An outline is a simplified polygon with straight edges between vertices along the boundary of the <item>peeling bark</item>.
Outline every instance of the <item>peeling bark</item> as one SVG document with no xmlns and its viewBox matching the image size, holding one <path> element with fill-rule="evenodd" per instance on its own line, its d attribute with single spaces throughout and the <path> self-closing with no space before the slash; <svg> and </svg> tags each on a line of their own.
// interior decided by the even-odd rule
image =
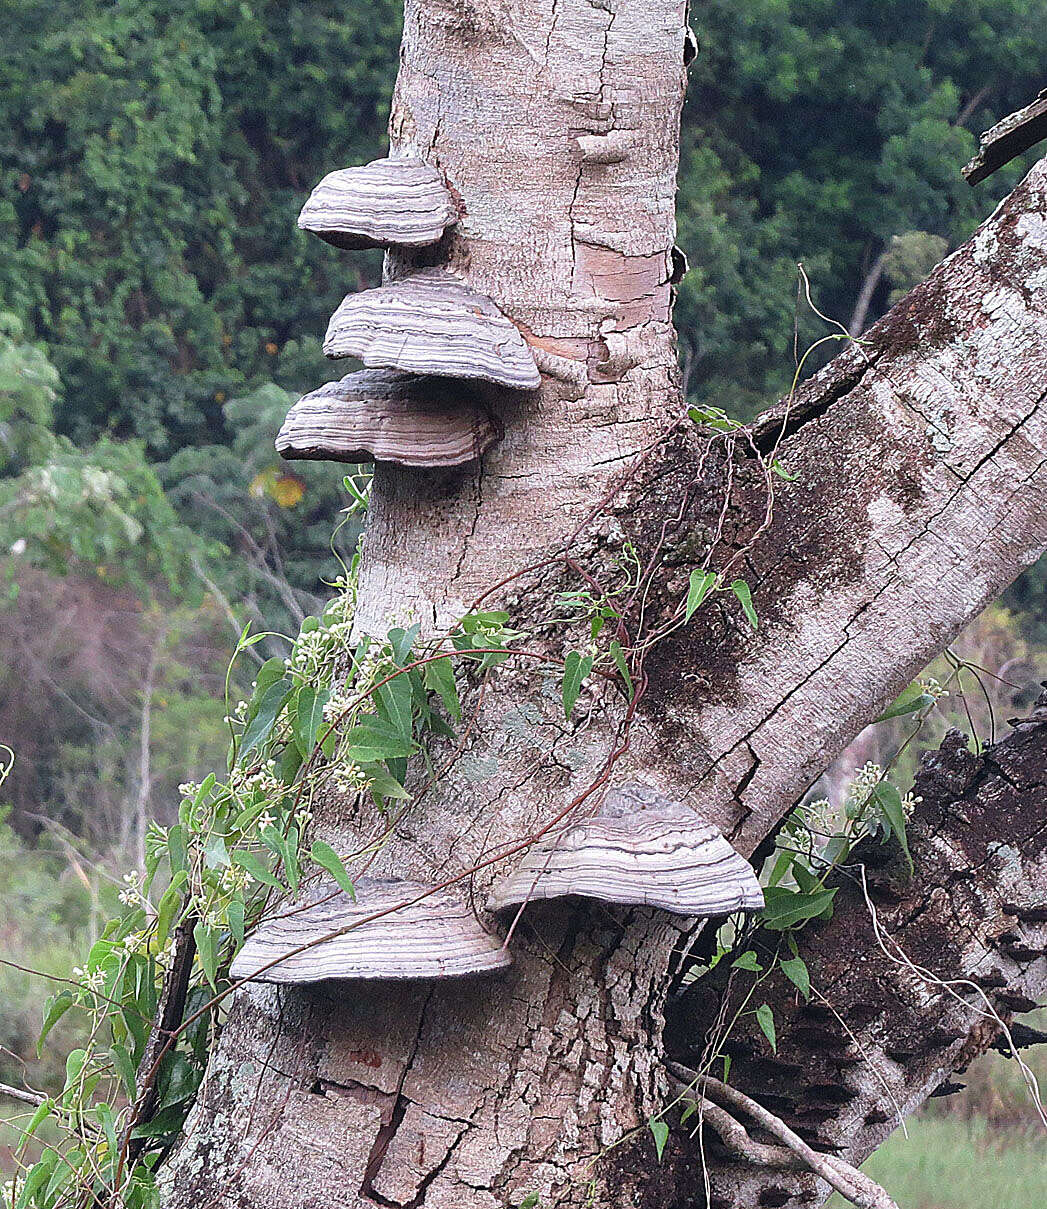
<svg viewBox="0 0 1047 1209">
<path fill-rule="evenodd" d="M 441 472 L 378 465 L 361 577 L 358 628 L 376 634 L 411 616 L 433 633 L 509 576 L 560 551 L 550 564 L 497 590 L 484 604 L 508 609 L 533 646 L 563 655 L 564 634 L 549 624 L 557 592 L 581 585 L 563 550 L 599 580 L 615 576 L 627 540 L 642 559 L 665 555 L 643 607 L 653 627 L 676 609 L 694 566 L 723 567 L 738 552 L 762 619 L 757 634 L 721 598 L 648 656 L 649 686 L 611 778 L 646 783 L 693 807 L 750 855 L 822 767 L 1047 543 L 1043 401 L 1047 367 L 1047 168 L 1042 163 L 969 243 L 753 435 L 710 446 L 685 422 L 670 318 L 675 180 L 685 50 L 683 0 L 407 0 L 401 69 L 390 123 L 393 146 L 439 166 L 463 213 L 435 250 L 389 253 L 385 270 L 393 279 L 419 264 L 448 266 L 510 315 L 534 350 L 544 380 L 539 391 L 493 402 L 505 437 L 474 470 Z M 515 965 L 504 977 L 402 988 L 371 982 L 239 993 L 183 1141 L 166 1170 L 168 1206 L 395 1206 L 401 1209 L 495 1209 L 537 1192 L 547 1206 L 665 1206 L 696 1188 L 692 1155 L 657 1164 L 645 1122 L 669 1095 L 661 1059 L 664 997 L 696 927 L 652 910 L 552 904 L 530 908 L 512 942 Z M 405 816 L 367 871 L 434 883 L 461 876 L 460 891 L 482 908 L 502 851 L 548 821 L 605 771 L 622 729 L 624 705 L 618 689 L 593 677 L 566 725 L 555 684 L 522 664 L 506 664 L 480 694 L 465 750 L 426 799 Z M 360 805 L 331 797 L 317 806 L 319 833 L 346 852 L 384 825 Z M 780 485 L 769 527 L 746 549 L 766 517 L 766 472 L 758 456 L 777 449 L 797 481 Z"/>
</svg>

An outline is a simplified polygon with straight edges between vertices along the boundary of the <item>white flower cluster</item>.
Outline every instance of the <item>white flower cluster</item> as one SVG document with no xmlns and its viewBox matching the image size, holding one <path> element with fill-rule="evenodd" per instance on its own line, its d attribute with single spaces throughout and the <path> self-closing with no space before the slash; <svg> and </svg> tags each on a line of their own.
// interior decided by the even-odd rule
<svg viewBox="0 0 1047 1209">
<path fill-rule="evenodd" d="M 332 771 L 330 783 L 336 792 L 349 795 L 364 791 L 370 786 L 371 782 L 357 763 L 348 762 L 338 766 Z"/>
<path fill-rule="evenodd" d="M 105 981 L 105 974 L 100 968 L 88 973 L 83 967 L 75 966 L 72 971 L 73 976 L 80 984 L 83 989 L 95 994 L 101 991 Z"/>
<path fill-rule="evenodd" d="M 917 805 L 923 800 L 921 796 L 914 795 L 911 791 L 901 797 L 901 803 L 904 815 L 907 819 L 911 817 Z"/>
<path fill-rule="evenodd" d="M 824 835 L 834 834 L 838 825 L 838 818 L 836 809 L 827 797 L 810 802 L 805 806 L 803 812 L 806 825 L 811 831 Z"/>
<path fill-rule="evenodd" d="M 323 716 L 325 723 L 331 724 L 349 709 L 354 699 L 353 697 L 343 692 L 334 692 L 325 704 L 323 710 Z"/>
<path fill-rule="evenodd" d="M 317 627 L 299 634 L 295 642 L 290 655 L 284 662 L 287 670 L 299 674 L 308 675 L 326 667 L 337 654 L 349 651 L 352 631 L 352 619 L 355 601 L 348 593 L 343 593 L 329 603 Z"/>
<path fill-rule="evenodd" d="M 257 794 L 268 800 L 281 798 L 286 788 L 276 775 L 276 762 L 274 758 L 269 758 L 258 768 L 249 772 L 241 768 L 235 769 L 230 776 L 230 788 L 236 793 L 246 795 Z"/>
<path fill-rule="evenodd" d="M 221 885 L 224 890 L 235 893 L 246 888 L 248 878 L 247 871 L 238 866 L 229 866 L 222 872 Z"/>
<path fill-rule="evenodd" d="M 138 906 L 143 904 L 144 900 L 140 886 L 140 876 L 135 870 L 124 875 L 122 879 L 126 887 L 118 895 L 119 901 L 126 906 Z"/>
<path fill-rule="evenodd" d="M 883 776 L 883 768 L 877 763 L 869 761 L 861 769 L 857 770 L 848 789 L 847 802 L 847 810 L 849 817 L 857 817 L 865 810 Z"/>
</svg>

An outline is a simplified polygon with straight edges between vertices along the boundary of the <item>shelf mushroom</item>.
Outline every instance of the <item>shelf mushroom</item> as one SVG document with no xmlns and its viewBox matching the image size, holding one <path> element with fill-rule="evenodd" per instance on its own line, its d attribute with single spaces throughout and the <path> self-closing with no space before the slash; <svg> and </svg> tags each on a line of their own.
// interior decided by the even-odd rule
<svg viewBox="0 0 1047 1209">
<path fill-rule="evenodd" d="M 445 229 L 457 219 L 455 204 L 440 172 L 433 166 L 418 158 L 389 159 L 385 158 L 360 166 L 338 170 L 325 176 L 311 193 L 298 218 L 298 226 L 339 248 L 349 250 L 376 247 L 421 247 L 438 243 Z"/>
<path fill-rule="evenodd" d="M 368 367 L 394 369 L 410 373 L 485 380 L 514 389 L 537 389 L 541 380 L 532 352 L 517 328 L 493 302 L 444 269 L 426 268 L 383 286 L 346 296 L 330 321 L 323 349 L 328 358 L 357 357 Z"/>
<path fill-rule="evenodd" d="M 714 827 L 701 822 L 694 811 L 646 786 L 628 783 L 608 792 L 598 814 L 570 824 L 532 846 L 514 871 L 494 887 L 488 905 L 493 912 L 520 906 L 534 900 L 579 896 L 623 905 L 656 907 L 676 914 L 707 917 L 763 907 L 763 894 L 752 868 Z"/>
<path fill-rule="evenodd" d="M 483 929 L 469 908 L 446 891 L 429 891 L 428 887 L 407 880 L 362 878 L 356 884 L 356 900 L 328 885 L 322 885 L 304 904 L 291 905 L 281 914 L 262 923 L 247 939 L 231 965 L 231 977 L 277 983 L 310 983 L 327 980 L 362 979 L 418 979 L 454 977 L 502 970 L 511 964 L 511 956 L 498 938 Z"/>
<path fill-rule="evenodd" d="M 285 459 L 328 460 L 352 463 L 382 461 L 410 467 L 455 467 L 479 458 L 499 437 L 499 430 L 468 383 L 402 374 L 385 370 L 367 370 L 351 374 L 305 395 L 292 407 L 276 439 L 276 449 Z"/>
</svg>

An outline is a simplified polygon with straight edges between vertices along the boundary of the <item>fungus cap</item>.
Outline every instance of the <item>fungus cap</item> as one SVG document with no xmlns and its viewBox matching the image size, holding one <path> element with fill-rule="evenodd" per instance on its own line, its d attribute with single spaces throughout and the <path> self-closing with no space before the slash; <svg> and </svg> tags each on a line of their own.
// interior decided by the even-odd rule
<svg viewBox="0 0 1047 1209">
<path fill-rule="evenodd" d="M 469 908 L 453 896 L 407 880 L 360 878 L 356 885 L 356 899 L 324 883 L 304 903 L 288 905 L 282 913 L 261 923 L 249 936 L 231 965 L 232 978 L 280 983 L 308 983 L 336 979 L 418 979 L 452 977 L 491 972 L 511 965 L 510 954 L 498 938 L 482 928 Z"/>
<path fill-rule="evenodd" d="M 415 467 L 455 467 L 476 459 L 500 438 L 498 429 L 473 389 L 466 382 L 402 374 L 385 370 L 364 370 L 325 385 L 301 398 L 290 411 L 275 441 L 277 451 L 286 459 L 325 460 L 353 463 L 380 461 Z"/>
<path fill-rule="evenodd" d="M 298 227 L 315 234 L 336 247 L 349 250 L 376 247 L 420 247 L 435 244 L 457 217 L 454 201 L 439 170 L 419 158 L 386 159 L 335 171 L 324 177 L 311 193 L 298 218 Z"/>
<path fill-rule="evenodd" d="M 541 380 L 532 352 L 518 329 L 493 302 L 444 269 L 426 268 L 386 285 L 347 296 L 331 318 L 323 348 L 326 357 L 358 357 L 367 367 L 394 369 L 408 373 L 485 380 L 514 389 L 535 389 Z"/>
<path fill-rule="evenodd" d="M 644 785 L 626 784 L 608 792 L 598 814 L 569 824 L 532 846 L 516 869 L 494 887 L 488 906 L 495 912 L 536 900 L 578 895 L 624 905 L 644 905 L 683 915 L 709 917 L 763 907 L 763 894 L 751 865 L 737 853 L 715 827 L 702 822 L 693 810 Z"/>
</svg>

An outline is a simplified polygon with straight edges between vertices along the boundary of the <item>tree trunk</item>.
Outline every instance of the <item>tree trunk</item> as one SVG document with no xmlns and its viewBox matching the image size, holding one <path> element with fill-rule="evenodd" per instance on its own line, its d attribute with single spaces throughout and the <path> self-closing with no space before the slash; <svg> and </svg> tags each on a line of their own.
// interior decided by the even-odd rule
<svg viewBox="0 0 1047 1209">
<path fill-rule="evenodd" d="M 727 594 L 632 662 L 641 697 L 630 711 L 616 685 L 592 676 L 568 725 L 554 683 L 523 661 L 507 663 L 473 692 L 468 736 L 435 755 L 449 770 L 390 834 L 367 871 L 435 884 L 453 878 L 481 909 L 492 879 L 513 864 L 501 858 L 574 802 L 588 810 L 607 781 L 640 780 L 689 803 L 749 855 L 817 773 L 881 706 L 1045 545 L 1042 391 L 1047 369 L 1045 171 L 1042 164 L 973 240 L 781 411 L 769 414 L 749 438 L 701 434 L 682 414 L 670 312 L 674 190 L 684 66 L 684 5 L 673 0 L 550 0 L 408 0 L 391 142 L 438 165 L 461 201 L 463 218 L 436 251 L 388 257 L 392 276 L 420 263 L 445 263 L 514 318 L 536 352 L 544 383 L 532 396 L 492 398 L 506 436 L 475 471 L 425 472 L 377 466 L 356 625 L 372 635 L 413 617 L 434 634 L 484 596 L 551 657 L 584 643 L 588 634 L 554 623 L 559 591 L 620 583 L 633 555 L 652 575 L 625 618 L 636 648 L 677 612 L 692 568 L 705 565 L 749 580 L 762 622 L 753 634 Z M 662 1048 L 663 1001 L 695 926 L 655 911 L 553 905 L 528 911 L 511 941 L 515 964 L 504 977 L 426 984 L 333 983 L 318 990 L 252 989 L 238 994 L 185 1138 L 168 1167 L 168 1205 L 383 1206 L 494 1209 L 538 1193 L 544 1206 L 666 1206 L 695 1177 L 688 1157 L 657 1165 L 645 1123 L 669 1093 Z M 317 807 L 317 829 L 342 851 L 354 851 L 383 822 L 335 797 Z M 797 481 L 780 484 L 771 510 L 766 455 L 780 456 Z"/>
</svg>

